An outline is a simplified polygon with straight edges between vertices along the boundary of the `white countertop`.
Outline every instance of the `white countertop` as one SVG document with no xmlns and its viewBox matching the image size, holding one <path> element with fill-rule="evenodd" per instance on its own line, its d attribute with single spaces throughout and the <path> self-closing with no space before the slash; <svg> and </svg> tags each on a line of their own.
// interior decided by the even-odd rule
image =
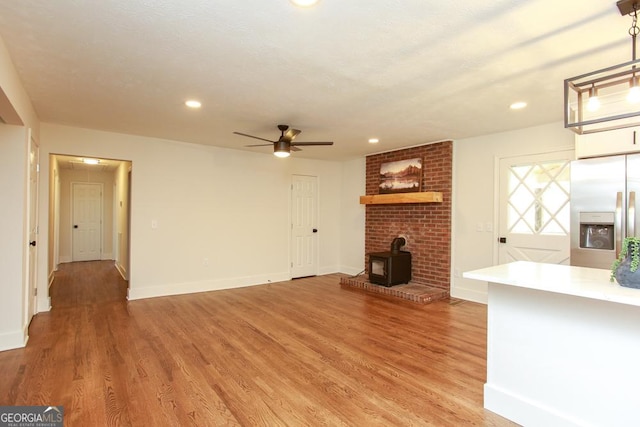
<svg viewBox="0 0 640 427">
<path fill-rule="evenodd" d="M 625 288 L 609 280 L 610 270 L 521 261 L 499 265 L 462 273 L 464 278 L 484 281 L 531 289 L 551 292 L 588 298 L 636 306 L 640 306 L 640 289 Z"/>
</svg>

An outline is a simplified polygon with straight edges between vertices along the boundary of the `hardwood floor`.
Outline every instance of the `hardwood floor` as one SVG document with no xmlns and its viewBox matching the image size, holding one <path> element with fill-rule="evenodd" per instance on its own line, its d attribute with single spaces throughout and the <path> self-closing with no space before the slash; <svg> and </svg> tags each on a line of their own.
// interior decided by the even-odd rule
<svg viewBox="0 0 640 427">
<path fill-rule="evenodd" d="M 0 352 L 0 405 L 64 405 L 66 426 L 174 426 L 265 425 L 269 426 L 342 425 L 356 426 L 461 425 L 515 425 L 481 407 L 486 368 L 486 306 L 467 302 L 452 304 L 447 299 L 426 306 L 340 287 L 338 274 L 245 288 L 126 302 L 126 284 L 109 261 L 63 264 L 51 288 L 53 310 L 36 315 L 30 327 L 30 339 L 27 348 Z"/>
</svg>

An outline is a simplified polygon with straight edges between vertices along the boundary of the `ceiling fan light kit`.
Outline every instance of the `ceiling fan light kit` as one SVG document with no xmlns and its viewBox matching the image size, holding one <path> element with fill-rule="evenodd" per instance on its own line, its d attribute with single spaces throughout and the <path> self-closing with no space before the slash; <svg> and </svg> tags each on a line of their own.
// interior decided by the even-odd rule
<svg viewBox="0 0 640 427">
<path fill-rule="evenodd" d="M 287 142 L 283 141 L 279 141 L 274 144 L 274 155 L 277 157 L 284 158 L 289 157 L 290 153 L 290 146 Z"/>
<path fill-rule="evenodd" d="M 616 3 L 621 15 L 632 15 L 632 24 L 628 31 L 632 41 L 632 60 L 630 61 L 567 79 L 564 82 L 564 126 L 578 134 L 586 134 L 612 130 L 640 125 L 640 88 L 639 84 L 640 70 L 640 60 L 636 60 L 636 39 L 640 29 L 637 24 L 637 16 L 640 9 L 640 0 L 621 0 Z"/>
<path fill-rule="evenodd" d="M 333 145 L 333 142 L 297 142 L 293 140 L 302 132 L 297 129 L 292 129 L 287 125 L 282 125 L 277 125 L 277 126 L 281 133 L 280 139 L 274 141 L 264 138 L 240 132 L 233 132 L 234 134 L 259 140 L 269 142 L 266 144 L 260 144 L 246 145 L 246 147 L 256 147 L 273 145 L 274 153 L 275 156 L 282 158 L 288 157 L 291 151 L 302 151 L 296 146 L 310 146 Z"/>
</svg>

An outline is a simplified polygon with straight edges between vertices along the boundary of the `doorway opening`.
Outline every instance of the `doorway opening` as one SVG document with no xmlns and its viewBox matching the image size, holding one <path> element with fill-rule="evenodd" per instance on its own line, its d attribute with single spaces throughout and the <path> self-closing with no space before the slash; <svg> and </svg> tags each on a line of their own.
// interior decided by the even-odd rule
<svg viewBox="0 0 640 427">
<path fill-rule="evenodd" d="M 101 271 L 111 269 L 128 284 L 130 272 L 129 250 L 132 165 L 130 161 L 55 154 L 50 154 L 51 181 L 50 186 L 49 226 L 51 231 L 49 245 L 50 255 L 49 270 L 55 273 L 52 279 L 58 280 L 60 275 L 83 275 L 90 271 Z M 83 281 L 74 277 L 72 281 L 76 290 Z M 92 268 L 89 264 L 82 267 L 68 265 L 84 262 L 94 263 Z M 126 291 L 121 298 L 126 299 Z M 120 295 L 120 291 L 113 294 Z M 56 303 L 52 298 L 52 305 Z"/>
</svg>

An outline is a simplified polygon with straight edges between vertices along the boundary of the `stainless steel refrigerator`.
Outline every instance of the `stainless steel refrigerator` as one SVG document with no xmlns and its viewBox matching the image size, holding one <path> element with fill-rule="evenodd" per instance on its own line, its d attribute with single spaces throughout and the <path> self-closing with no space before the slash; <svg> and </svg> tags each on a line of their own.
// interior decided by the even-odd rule
<svg viewBox="0 0 640 427">
<path fill-rule="evenodd" d="M 640 192 L 640 153 L 588 159 L 577 160 L 571 163 L 571 242 L 570 265 L 609 269 L 620 251 L 624 236 L 639 236 L 638 228 L 637 199 Z"/>
</svg>

